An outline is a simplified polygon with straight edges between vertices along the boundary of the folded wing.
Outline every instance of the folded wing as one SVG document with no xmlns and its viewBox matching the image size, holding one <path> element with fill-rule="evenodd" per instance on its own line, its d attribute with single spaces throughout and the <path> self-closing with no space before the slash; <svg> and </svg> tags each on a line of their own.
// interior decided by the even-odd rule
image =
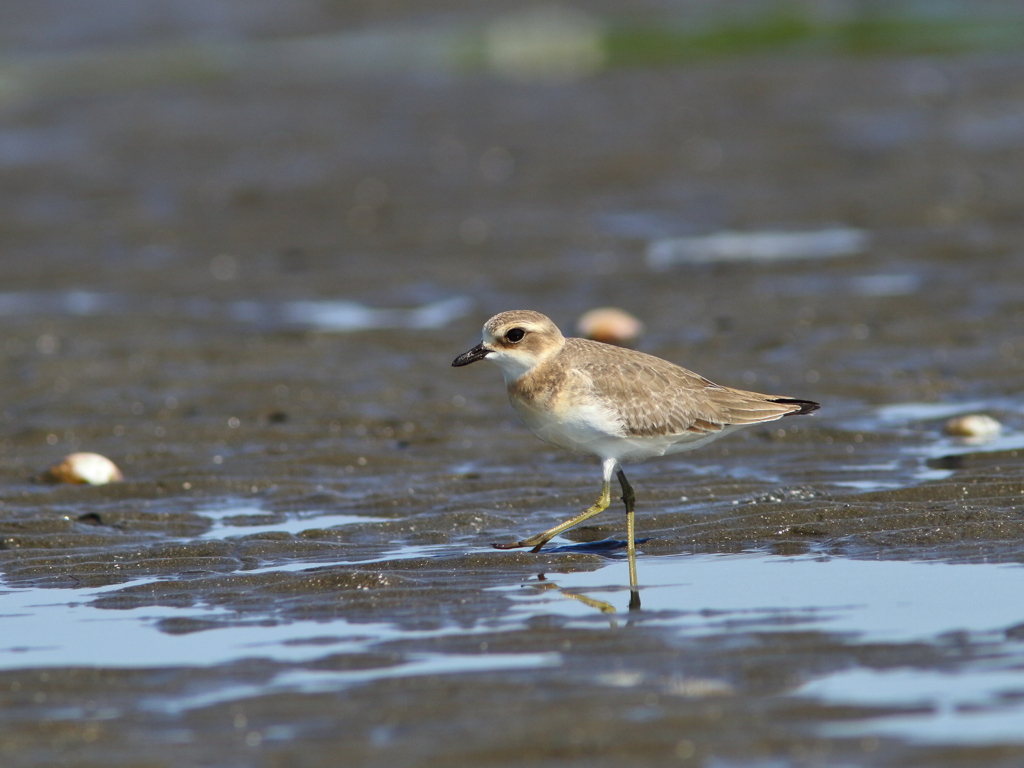
<svg viewBox="0 0 1024 768">
<path fill-rule="evenodd" d="M 818 409 L 819 405 L 811 401 L 744 391 L 718 385 L 697 374 L 668 362 L 639 352 L 617 348 L 614 355 L 574 354 L 574 363 L 595 395 L 610 404 L 619 412 L 626 435 L 636 437 L 666 436 L 691 434 L 695 436 L 710 435 L 732 425 L 738 426 L 773 421 L 787 415 L 806 414 Z"/>
</svg>

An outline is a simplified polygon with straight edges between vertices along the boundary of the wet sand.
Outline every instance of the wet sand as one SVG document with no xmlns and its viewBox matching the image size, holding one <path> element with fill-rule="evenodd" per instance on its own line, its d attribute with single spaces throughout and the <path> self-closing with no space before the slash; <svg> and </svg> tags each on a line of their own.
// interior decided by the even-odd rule
<svg viewBox="0 0 1024 768">
<path fill-rule="evenodd" d="M 1024 761 L 1023 611 L 1013 612 L 1024 530 L 1020 376 L 1024 367 L 1020 53 L 860 56 L 766 52 L 657 67 L 612 66 L 573 80 L 517 79 L 486 71 L 375 72 L 361 76 L 265 78 L 243 72 L 5 97 L 0 128 L 0 389 L 0 622 L 0 751 L 5 766 L 651 765 L 748 766 L 1010 766 Z M 621 305 L 648 327 L 638 346 L 725 384 L 821 401 L 820 414 L 749 429 L 699 451 L 630 468 L 638 505 L 640 610 L 629 611 L 621 512 L 615 506 L 537 555 L 489 546 L 543 530 L 590 504 L 601 484 L 597 462 L 546 447 L 515 422 L 494 366 L 450 367 L 494 311 L 539 309 L 568 330 L 584 310 Z M 818 232 L 839 226 L 866 233 L 862 252 L 826 258 L 650 265 L 652 243 L 724 232 Z M 77 449 L 104 453 L 123 469 L 126 482 L 100 487 L 41 484 L 38 474 Z M 946 417 L 977 411 L 1001 420 L 1001 436 L 976 444 L 942 434 Z M 147 46 L 154 32 L 126 22 L 71 48 Z M 237 10 L 240 39 L 263 39 L 282 12 Z M 61 39 L 48 24 L 25 16 L 17 27 L 53 52 Z M 318 16 L 305 8 L 279 34 L 312 35 Z M 31 67 L 26 52 L 10 42 L 8 60 Z M 788 562 L 800 579 L 772 581 Z"/>
</svg>

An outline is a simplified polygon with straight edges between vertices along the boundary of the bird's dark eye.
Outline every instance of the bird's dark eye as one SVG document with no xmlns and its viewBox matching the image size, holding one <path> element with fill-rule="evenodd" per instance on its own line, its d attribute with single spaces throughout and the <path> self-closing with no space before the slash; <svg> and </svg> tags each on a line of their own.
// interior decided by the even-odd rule
<svg viewBox="0 0 1024 768">
<path fill-rule="evenodd" d="M 505 337 L 509 342 L 516 343 L 522 340 L 526 334 L 524 330 L 520 328 L 513 328 L 508 331 Z"/>
</svg>

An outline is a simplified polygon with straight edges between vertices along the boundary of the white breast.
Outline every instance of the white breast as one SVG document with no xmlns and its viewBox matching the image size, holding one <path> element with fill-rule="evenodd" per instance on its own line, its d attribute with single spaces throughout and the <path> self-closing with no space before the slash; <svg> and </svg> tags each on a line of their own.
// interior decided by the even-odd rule
<svg viewBox="0 0 1024 768">
<path fill-rule="evenodd" d="M 515 398 L 511 399 L 513 407 L 524 423 L 537 437 L 553 445 L 571 451 L 596 455 L 605 458 L 610 457 L 604 447 L 605 443 L 613 444 L 624 437 L 624 429 L 612 411 L 596 402 L 578 404 L 570 408 L 540 409 Z"/>
<path fill-rule="evenodd" d="M 671 435 L 627 436 L 621 423 L 612 410 L 595 401 L 553 411 L 537 408 L 512 398 L 512 405 L 524 423 L 537 437 L 554 446 L 575 452 L 594 455 L 602 459 L 614 458 L 621 461 L 642 461 L 649 458 L 693 450 L 735 431 L 739 426 L 729 425 L 720 431 L 711 433 L 687 433 Z"/>
</svg>

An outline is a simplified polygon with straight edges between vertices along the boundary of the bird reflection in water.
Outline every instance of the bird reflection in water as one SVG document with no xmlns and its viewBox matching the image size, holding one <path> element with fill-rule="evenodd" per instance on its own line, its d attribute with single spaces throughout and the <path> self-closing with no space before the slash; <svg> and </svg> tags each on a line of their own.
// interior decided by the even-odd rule
<svg viewBox="0 0 1024 768">
<path fill-rule="evenodd" d="M 563 589 L 553 582 L 548 580 L 544 573 L 539 573 L 534 588 L 542 590 L 558 590 L 562 596 L 596 609 L 605 614 L 613 614 L 618 612 L 616 607 L 610 602 L 593 598 L 579 592 Z M 638 583 L 635 550 L 629 549 L 627 553 L 629 572 L 629 586 L 630 596 L 627 608 L 629 612 L 639 611 L 641 607 L 641 602 Z M 558 551 L 579 551 L 584 548 L 593 551 L 594 544 L 574 546 L 576 547 L 558 547 Z M 617 548 L 623 546 L 624 542 L 610 541 L 597 543 L 606 546 L 601 549 L 613 546 Z"/>
</svg>

